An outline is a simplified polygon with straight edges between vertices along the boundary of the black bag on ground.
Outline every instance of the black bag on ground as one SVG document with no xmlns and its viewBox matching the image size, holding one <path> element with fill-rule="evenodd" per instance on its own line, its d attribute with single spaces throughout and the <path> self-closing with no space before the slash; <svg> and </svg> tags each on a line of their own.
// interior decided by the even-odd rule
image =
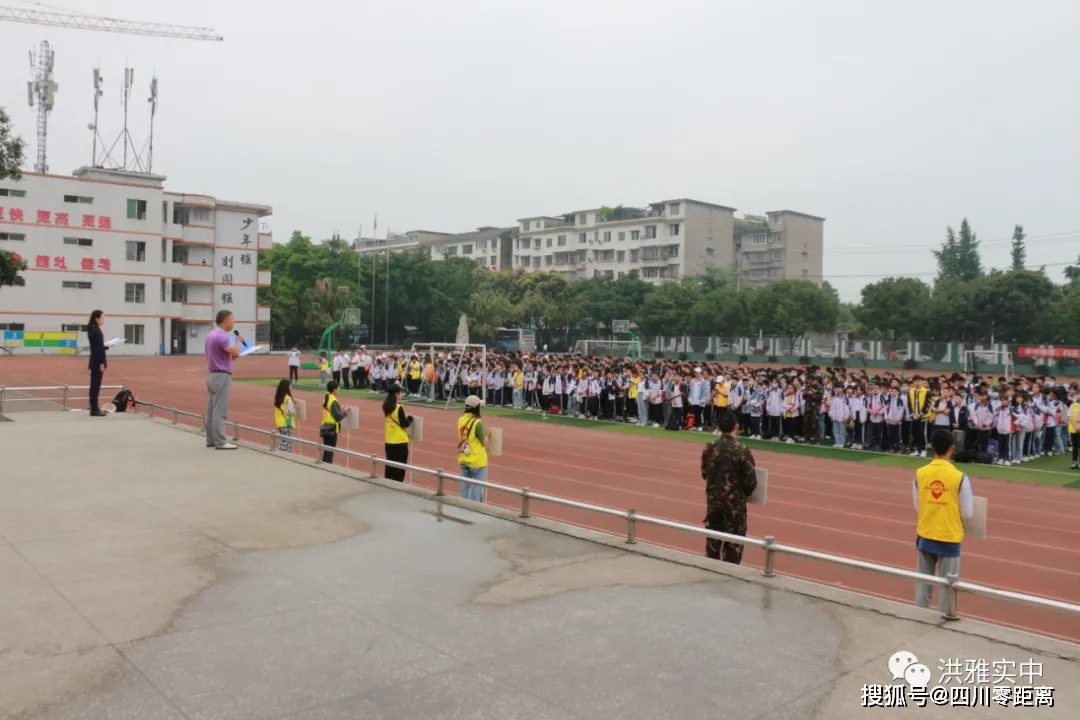
<svg viewBox="0 0 1080 720">
<path fill-rule="evenodd" d="M 669 416 L 664 429 L 671 431 L 677 431 L 681 429 L 681 424 L 679 414 L 673 411 Z"/>
<path fill-rule="evenodd" d="M 113 403 L 116 412 L 120 413 L 129 410 L 134 411 L 136 406 L 136 399 L 129 389 L 123 389 L 113 398 Z"/>
</svg>

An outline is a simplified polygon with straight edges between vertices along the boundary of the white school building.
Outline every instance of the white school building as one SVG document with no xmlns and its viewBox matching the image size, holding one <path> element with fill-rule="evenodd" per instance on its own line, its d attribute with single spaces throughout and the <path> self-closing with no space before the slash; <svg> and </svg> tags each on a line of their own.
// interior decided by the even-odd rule
<svg viewBox="0 0 1080 720">
<path fill-rule="evenodd" d="M 252 339 L 268 331 L 270 308 L 257 306 L 256 289 L 271 285 L 271 272 L 258 270 L 258 253 L 272 248 L 272 235 L 261 221 L 273 212 L 268 206 L 219 200 L 211 196 L 165 191 L 165 176 L 83 167 L 69 177 L 25 172 L 22 181 L 0 180 L 0 248 L 18 254 L 27 264 L 24 287 L 0 287 L 0 328 L 6 353 L 69 353 L 86 346 L 85 325 L 92 310 L 99 309 L 106 313 L 105 336 L 126 339 L 112 354 L 203 354 L 205 338 L 219 309 L 232 310 L 238 331 Z"/>
</svg>

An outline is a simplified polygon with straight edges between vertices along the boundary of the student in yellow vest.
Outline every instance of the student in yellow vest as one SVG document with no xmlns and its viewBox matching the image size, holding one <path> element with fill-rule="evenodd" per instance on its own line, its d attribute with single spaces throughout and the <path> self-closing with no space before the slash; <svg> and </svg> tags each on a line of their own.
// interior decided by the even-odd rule
<svg viewBox="0 0 1080 720">
<path fill-rule="evenodd" d="M 482 481 L 486 481 L 486 473 L 488 462 L 486 447 L 489 438 L 481 420 L 480 410 L 485 402 L 477 396 L 469 396 L 466 400 L 464 413 L 457 422 L 458 440 L 458 460 L 461 476 Z M 484 502 L 485 494 L 483 486 L 462 482 L 460 493 L 463 499 Z"/>
<path fill-rule="evenodd" d="M 907 394 L 907 407 L 910 420 L 912 450 L 911 455 L 926 458 L 928 420 L 932 401 L 926 380 L 920 376 L 914 376 Z"/>
<path fill-rule="evenodd" d="M 387 460 L 403 464 L 408 462 L 410 437 L 406 429 L 412 425 L 413 418 L 405 413 L 404 407 L 400 403 L 402 388 L 395 385 L 390 388 L 382 406 L 384 417 L 384 431 L 385 455 Z M 385 474 L 386 479 L 403 482 L 405 478 L 405 469 L 386 465 Z"/>
<path fill-rule="evenodd" d="M 294 436 L 296 429 L 296 412 L 295 405 L 291 396 L 291 380 L 282 379 L 276 389 L 274 403 L 275 428 L 281 437 L 278 441 L 278 450 L 287 453 L 291 453 L 291 440 L 287 439 Z"/>
<path fill-rule="evenodd" d="M 414 355 L 408 365 L 408 388 L 409 394 L 414 396 L 418 394 L 421 381 L 421 372 L 422 368 L 420 360 Z"/>
<path fill-rule="evenodd" d="M 1070 387 L 1068 392 L 1069 398 L 1067 430 L 1071 446 L 1072 458 L 1071 469 L 1080 469 L 1078 462 L 1080 459 L 1080 395 L 1076 394 L 1075 389 Z"/>
<path fill-rule="evenodd" d="M 959 574 L 961 544 L 964 538 L 964 522 L 973 516 L 973 492 L 969 478 L 950 461 L 956 446 L 952 433 L 946 429 L 934 430 L 930 443 L 935 456 L 931 462 L 917 471 L 913 489 L 914 504 L 918 514 L 917 537 L 918 562 L 916 572 L 944 577 L 951 573 Z M 926 608 L 930 607 L 933 585 L 919 583 L 916 587 L 916 606 Z M 946 594 L 939 591 L 939 604 L 942 611 L 946 609 Z"/>
<path fill-rule="evenodd" d="M 338 388 L 338 383 L 331 379 L 326 386 L 327 391 L 324 397 L 322 405 L 322 417 L 320 427 L 320 435 L 324 445 L 328 448 L 336 448 L 341 423 L 347 416 L 349 408 L 341 405 L 335 395 Z M 322 463 L 332 464 L 334 454 L 332 450 L 326 448 L 323 452 Z"/>
</svg>

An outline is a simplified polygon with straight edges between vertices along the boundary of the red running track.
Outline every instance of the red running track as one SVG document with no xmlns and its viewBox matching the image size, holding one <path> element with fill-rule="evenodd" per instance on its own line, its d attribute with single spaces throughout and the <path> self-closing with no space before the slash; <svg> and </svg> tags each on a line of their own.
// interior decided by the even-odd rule
<svg viewBox="0 0 1080 720">
<path fill-rule="evenodd" d="M 673 439 L 578 429 L 501 417 L 488 422 L 504 430 L 504 455 L 490 460 L 489 480 L 542 492 L 698 525 L 704 517 L 704 494 L 698 466 L 700 445 Z M 779 542 L 905 568 L 914 568 L 914 519 L 910 470 L 759 451 L 755 458 L 771 472 L 768 505 L 750 508 L 750 535 L 774 535 Z M 990 517 L 988 539 L 966 541 L 961 571 L 964 580 L 1080 604 L 1080 494 L 1076 490 L 974 478 L 975 492 L 989 498 Z M 115 359 L 105 382 L 128 385 L 138 397 L 197 413 L 205 409 L 204 366 L 202 358 Z M 1080 618 L 961 594 L 961 615 L 1080 643 Z M 776 572 L 910 603 L 915 589 L 910 582 L 799 558 L 777 556 Z M 5 385 L 85 384 L 85 359 L 21 357 L 0 359 L 0 375 Z M 425 439 L 413 446 L 410 463 L 456 471 L 456 413 L 433 408 L 409 408 L 425 418 Z M 235 383 L 228 420 L 255 427 L 272 428 L 272 388 Z M 382 454 L 382 420 L 378 402 L 347 400 L 361 408 L 361 428 L 339 444 L 357 451 Z M 619 535 L 625 534 L 625 521 L 570 508 L 533 503 L 534 514 Z M 704 540 L 675 530 L 638 525 L 638 540 L 697 553 L 703 552 Z M 286 368 L 283 357 L 248 358 L 237 368 L 244 377 L 273 377 Z M 490 493 L 488 502 L 517 508 L 520 499 L 503 493 Z M 300 430 L 300 437 L 317 441 L 317 419 L 310 418 Z M 747 547 L 744 563 L 761 566 L 761 551 Z M 322 401 L 319 393 L 297 393 L 314 409 Z M 413 483 L 433 488 L 433 478 L 417 475 Z"/>
</svg>

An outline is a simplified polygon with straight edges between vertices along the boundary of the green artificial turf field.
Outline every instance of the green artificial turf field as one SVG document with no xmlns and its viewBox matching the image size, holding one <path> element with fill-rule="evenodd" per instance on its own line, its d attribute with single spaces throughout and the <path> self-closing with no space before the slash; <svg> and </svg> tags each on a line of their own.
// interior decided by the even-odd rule
<svg viewBox="0 0 1080 720">
<path fill-rule="evenodd" d="M 1080 472 L 1069 470 L 1070 458 L 1067 454 L 1053 457 L 1042 457 L 1019 466 L 973 465 L 962 466 L 971 476 L 1045 485 L 1080 488 Z M 484 414 L 493 417 L 510 417 L 525 421 L 543 422 L 548 424 L 584 428 L 594 431 L 658 437 L 700 444 L 707 442 L 710 435 L 686 432 L 672 432 L 661 429 L 638 427 L 632 424 L 586 420 L 490 406 L 484 408 Z M 837 449 L 830 446 L 790 444 L 764 440 L 743 440 L 750 448 L 764 451 L 886 466 L 915 469 L 925 464 L 925 459 L 860 450 Z M 439 402 L 431 403 L 403 397 L 403 404 L 456 412 L 461 404 Z M 370 391 L 338 390 L 338 396 L 376 400 L 383 399 L 383 394 Z M 323 392 L 316 379 L 294 382 L 294 389 L 300 391 Z M 279 378 L 243 379 L 237 381 L 276 388 Z"/>
</svg>

